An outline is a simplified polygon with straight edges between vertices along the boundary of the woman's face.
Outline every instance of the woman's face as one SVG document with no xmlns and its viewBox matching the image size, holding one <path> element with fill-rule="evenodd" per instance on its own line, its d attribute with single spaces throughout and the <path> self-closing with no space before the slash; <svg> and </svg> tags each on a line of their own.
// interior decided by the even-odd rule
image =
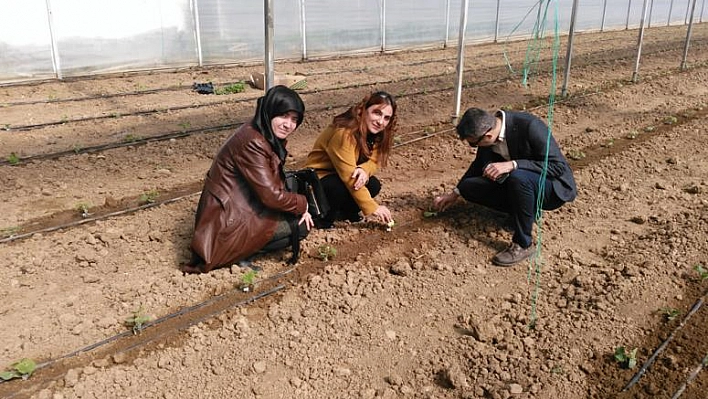
<svg viewBox="0 0 708 399">
<path fill-rule="evenodd" d="M 280 139 L 286 139 L 290 134 L 294 132 L 297 127 L 298 118 L 298 114 L 293 111 L 288 112 L 288 113 L 274 117 L 271 121 L 271 128 L 275 136 Z"/>
<path fill-rule="evenodd" d="M 390 122 L 393 115 L 393 109 L 391 105 L 384 103 L 370 106 L 366 109 L 364 117 L 369 132 L 375 134 L 382 132 Z"/>
</svg>

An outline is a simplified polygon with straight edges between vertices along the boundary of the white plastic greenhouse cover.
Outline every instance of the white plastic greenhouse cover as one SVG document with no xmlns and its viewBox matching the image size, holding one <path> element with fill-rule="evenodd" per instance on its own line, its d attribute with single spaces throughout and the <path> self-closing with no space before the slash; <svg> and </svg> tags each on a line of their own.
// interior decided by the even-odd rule
<svg viewBox="0 0 708 399">
<path fill-rule="evenodd" d="M 264 55 L 264 2 L 256 0 L 0 0 L 0 83 L 135 70 L 253 62 L 262 62 Z M 425 47 L 456 45 L 460 18 L 461 0 L 274 0 L 275 59 L 301 59 L 361 52 L 373 52 Z M 465 42 L 505 41 L 509 38 L 526 37 L 532 32 L 539 8 L 537 0 L 470 0 Z M 585 0 L 580 2 L 575 31 L 637 28 L 642 12 L 642 0 Z M 686 24 L 691 0 L 651 0 L 648 27 Z M 562 29 L 567 32 L 573 0 L 557 0 Z M 698 0 L 695 22 L 703 22 L 706 0 Z"/>
</svg>

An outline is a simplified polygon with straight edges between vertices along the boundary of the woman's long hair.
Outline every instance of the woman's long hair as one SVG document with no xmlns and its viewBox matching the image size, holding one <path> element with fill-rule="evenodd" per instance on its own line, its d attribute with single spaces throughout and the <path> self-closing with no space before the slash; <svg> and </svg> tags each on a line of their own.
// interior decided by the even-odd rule
<svg viewBox="0 0 708 399">
<path fill-rule="evenodd" d="M 374 135 L 375 145 L 378 145 L 379 151 L 377 162 L 382 167 L 387 165 L 388 158 L 393 145 L 393 138 L 397 122 L 396 103 L 395 98 L 388 93 L 383 91 L 377 91 L 366 96 L 360 102 L 343 113 L 336 116 L 333 121 L 333 125 L 337 128 L 345 128 L 350 130 L 352 138 L 355 142 L 360 154 L 364 154 L 367 158 L 371 156 L 372 150 L 367 143 L 368 130 L 365 119 L 364 114 L 369 107 L 382 104 L 386 104 L 392 106 L 392 115 L 388 124 L 381 133 Z"/>
</svg>

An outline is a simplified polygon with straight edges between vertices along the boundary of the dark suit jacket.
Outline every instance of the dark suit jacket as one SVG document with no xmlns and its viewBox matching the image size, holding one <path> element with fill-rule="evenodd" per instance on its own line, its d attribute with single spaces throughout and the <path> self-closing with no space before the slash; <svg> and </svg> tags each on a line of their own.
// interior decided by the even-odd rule
<svg viewBox="0 0 708 399">
<path fill-rule="evenodd" d="M 511 159 L 516 161 L 519 169 L 524 169 L 542 173 L 546 154 L 548 151 L 547 178 L 551 180 L 554 191 L 558 198 L 566 202 L 573 201 L 578 193 L 572 171 L 553 137 L 549 133 L 548 127 L 542 120 L 535 116 L 528 113 L 505 111 L 505 138 Z M 475 160 L 462 178 L 481 176 L 484 168 L 488 163 L 505 161 L 500 155 L 492 151 L 491 147 L 479 147 Z"/>
</svg>

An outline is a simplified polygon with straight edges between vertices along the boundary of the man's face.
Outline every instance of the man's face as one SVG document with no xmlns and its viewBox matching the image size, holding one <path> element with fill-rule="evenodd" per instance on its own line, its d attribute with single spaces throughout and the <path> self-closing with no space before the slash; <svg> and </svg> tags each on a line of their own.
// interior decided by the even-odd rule
<svg viewBox="0 0 708 399">
<path fill-rule="evenodd" d="M 467 137 L 464 139 L 470 146 L 475 147 L 484 147 L 489 146 L 494 144 L 494 141 L 492 137 L 492 128 L 488 132 L 478 138 Z"/>
</svg>

